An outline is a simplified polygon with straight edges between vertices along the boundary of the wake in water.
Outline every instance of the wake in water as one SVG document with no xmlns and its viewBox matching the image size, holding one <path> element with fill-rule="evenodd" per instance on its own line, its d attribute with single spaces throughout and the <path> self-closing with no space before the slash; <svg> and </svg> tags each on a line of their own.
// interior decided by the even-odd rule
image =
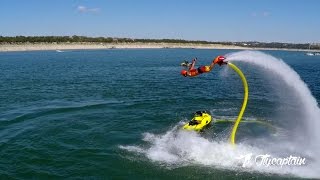
<svg viewBox="0 0 320 180">
<path fill-rule="evenodd" d="M 192 131 L 186 131 L 180 130 L 182 124 L 176 126 L 162 135 L 157 135 L 149 133 L 145 133 L 143 140 L 151 144 L 149 148 L 145 148 L 134 146 L 120 146 L 120 148 L 125 149 L 129 151 L 145 154 L 150 160 L 166 163 L 173 166 L 182 166 L 195 164 L 200 165 L 210 165 L 218 168 L 235 169 L 241 167 L 241 161 L 240 161 L 234 157 L 239 157 L 245 153 L 251 153 L 254 151 L 259 152 L 253 147 L 251 147 L 240 145 L 235 148 L 228 142 L 222 141 L 215 141 L 204 138 L 197 133 Z"/>
<path fill-rule="evenodd" d="M 299 107 L 300 123 L 304 125 L 293 129 L 285 129 L 288 131 L 294 131 L 286 134 L 286 138 L 276 141 L 273 139 L 266 139 L 261 142 L 254 141 L 254 143 L 239 142 L 235 149 L 227 142 L 223 141 L 206 139 L 195 133 L 177 130 L 182 126 L 178 125 L 162 135 L 157 135 L 145 132 L 143 140 L 149 143 L 149 147 L 131 146 L 120 146 L 120 148 L 137 153 L 143 154 L 151 160 L 175 166 L 183 166 L 192 164 L 196 164 L 220 168 L 244 171 L 255 171 L 265 173 L 288 174 L 304 177 L 320 178 L 320 173 L 318 169 L 320 166 L 320 160 L 318 156 L 320 141 L 320 134 L 317 130 L 320 126 L 319 118 L 320 116 L 320 111 L 316 100 L 312 95 L 306 84 L 301 79 L 297 73 L 281 60 L 261 52 L 245 51 L 233 53 L 227 55 L 227 60 L 233 62 L 240 61 L 254 65 L 265 70 L 278 77 L 278 81 L 282 81 L 283 86 L 290 87 L 290 93 L 294 94 L 295 100 Z M 243 161 L 239 158 L 249 154 L 258 155 L 270 154 L 273 157 L 286 157 L 290 155 L 302 156 L 306 158 L 306 165 L 297 167 L 287 166 L 282 167 L 274 166 L 267 167 L 254 165 L 247 167 L 243 167 Z M 290 114 L 283 113 L 281 117 L 289 116 L 291 120 Z M 292 122 L 288 122 L 294 124 L 299 122 Z"/>
</svg>

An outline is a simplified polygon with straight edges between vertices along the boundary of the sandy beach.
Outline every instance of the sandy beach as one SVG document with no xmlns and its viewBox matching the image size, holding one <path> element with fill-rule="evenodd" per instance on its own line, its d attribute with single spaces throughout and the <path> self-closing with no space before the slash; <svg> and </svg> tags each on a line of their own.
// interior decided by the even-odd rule
<svg viewBox="0 0 320 180">
<path fill-rule="evenodd" d="M 80 49 L 78 50 L 93 49 L 126 49 L 153 48 L 157 49 L 162 48 L 184 48 L 207 49 L 247 49 L 247 48 L 236 46 L 230 46 L 218 44 L 196 44 L 188 43 L 184 44 L 180 43 L 40 43 L 36 44 L 28 43 L 23 44 L 0 44 L 0 52 L 21 51 L 27 51 L 50 50 L 73 50 Z"/>
<path fill-rule="evenodd" d="M 24 51 L 31 51 L 54 50 L 79 50 L 102 49 L 146 49 L 151 48 L 155 49 L 166 48 L 183 48 L 206 49 L 229 49 L 250 50 L 276 50 L 299 51 L 311 51 L 306 49 L 294 49 L 262 48 L 255 48 L 235 46 L 231 45 L 213 44 L 206 44 L 184 43 L 35 43 L 37 44 L 29 43 L 24 43 L 22 44 L 0 44 L 0 52 Z"/>
</svg>

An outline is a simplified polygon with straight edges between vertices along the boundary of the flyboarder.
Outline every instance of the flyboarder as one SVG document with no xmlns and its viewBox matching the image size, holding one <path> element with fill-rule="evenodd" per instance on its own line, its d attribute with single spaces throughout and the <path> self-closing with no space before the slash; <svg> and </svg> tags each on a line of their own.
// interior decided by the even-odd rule
<svg viewBox="0 0 320 180">
<path fill-rule="evenodd" d="M 191 64 L 186 61 L 182 63 L 181 62 L 181 66 L 184 66 L 188 68 L 188 70 L 183 69 L 181 72 L 181 75 L 185 77 L 189 76 L 192 77 L 196 76 L 203 73 L 207 73 L 211 71 L 213 68 L 215 64 L 219 64 L 220 66 L 224 63 L 226 63 L 222 61 L 226 59 L 225 58 L 224 56 L 217 56 L 212 62 L 209 66 L 201 66 L 197 68 L 194 68 L 197 58 L 193 59 Z"/>
</svg>

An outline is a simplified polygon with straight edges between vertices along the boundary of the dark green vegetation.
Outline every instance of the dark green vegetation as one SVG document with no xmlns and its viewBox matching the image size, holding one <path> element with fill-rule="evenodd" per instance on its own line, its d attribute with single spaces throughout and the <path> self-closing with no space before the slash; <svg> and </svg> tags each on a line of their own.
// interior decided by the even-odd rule
<svg viewBox="0 0 320 180">
<path fill-rule="evenodd" d="M 182 43 L 205 44 L 211 44 L 232 45 L 253 48 L 275 48 L 298 49 L 320 49 L 320 44 L 312 44 L 311 46 L 307 43 L 301 43 L 297 44 L 291 43 L 269 42 L 258 42 L 254 41 L 246 42 L 223 42 L 201 41 L 196 41 L 177 39 L 141 39 L 123 38 L 101 37 L 93 37 L 79 36 L 73 35 L 75 36 L 22 36 L 8 37 L 0 36 L 0 44 L 8 44 L 31 43 Z"/>
</svg>

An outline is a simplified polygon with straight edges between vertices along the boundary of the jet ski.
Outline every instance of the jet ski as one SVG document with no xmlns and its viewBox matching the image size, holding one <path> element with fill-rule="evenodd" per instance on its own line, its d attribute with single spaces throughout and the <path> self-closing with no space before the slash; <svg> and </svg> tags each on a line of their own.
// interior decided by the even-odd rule
<svg viewBox="0 0 320 180">
<path fill-rule="evenodd" d="M 209 125 L 212 120 L 211 115 L 205 111 L 198 111 L 194 113 L 194 116 L 191 121 L 184 125 L 183 128 L 183 129 L 193 131 L 198 131 L 196 132 L 202 131 L 205 127 Z"/>
</svg>

